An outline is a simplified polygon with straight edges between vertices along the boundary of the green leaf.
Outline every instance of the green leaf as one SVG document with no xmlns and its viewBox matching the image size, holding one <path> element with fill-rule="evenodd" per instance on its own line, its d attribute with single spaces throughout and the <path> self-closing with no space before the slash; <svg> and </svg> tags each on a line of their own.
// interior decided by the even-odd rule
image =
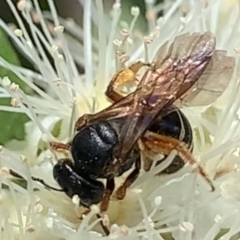
<svg viewBox="0 0 240 240">
<path fill-rule="evenodd" d="M 15 179 L 13 180 L 12 181 L 12 182 L 25 189 L 27 189 L 27 181 L 24 179 Z M 9 186 L 5 184 L 2 185 L 3 189 L 5 189 L 9 190 Z"/>
<path fill-rule="evenodd" d="M 15 139 L 20 140 L 24 140 L 25 135 L 24 125 L 29 119 L 26 114 L 1 111 L 0 112 L 1 133 L 0 136 L 0 144 L 4 144 L 10 140 Z M 9 40 L 0 28 L 0 56 L 8 62 L 19 66 L 20 64 L 19 60 L 16 53 L 13 48 Z M 11 71 L 8 69 L 0 67 L 0 77 L 8 76 L 11 81 L 16 83 L 26 93 L 30 93 L 28 86 Z M 0 98 L 0 105 L 10 106 L 11 98 Z"/>
<path fill-rule="evenodd" d="M 56 125 L 55 123 L 54 127 L 51 132 L 52 134 L 55 138 L 59 137 L 59 136 L 61 132 L 62 119 L 61 121 L 60 119 L 57 123 L 56 121 Z"/>
<path fill-rule="evenodd" d="M 218 240 L 219 239 L 229 232 L 230 230 L 231 229 L 227 229 L 223 228 L 225 229 L 221 229 L 217 235 L 214 239 L 214 240 Z M 239 231 L 238 233 L 234 234 L 230 239 L 231 240 L 235 240 L 239 239 L 240 235 Z"/>
</svg>

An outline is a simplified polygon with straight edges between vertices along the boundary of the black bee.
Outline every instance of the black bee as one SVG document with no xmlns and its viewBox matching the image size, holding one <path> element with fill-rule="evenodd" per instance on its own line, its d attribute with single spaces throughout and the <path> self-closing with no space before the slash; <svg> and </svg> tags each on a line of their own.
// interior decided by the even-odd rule
<svg viewBox="0 0 240 240">
<path fill-rule="evenodd" d="M 53 170 L 53 175 L 55 179 L 69 197 L 73 197 L 75 194 L 79 196 L 82 206 L 89 207 L 93 204 L 98 204 L 104 200 L 108 190 L 111 195 L 115 187 L 114 182 L 114 178 L 121 175 L 128 170 L 135 164 L 140 164 L 140 150 L 137 144 L 134 145 L 127 157 L 121 166 L 113 165 L 113 160 L 114 148 L 118 147 L 120 143 L 118 137 L 124 124 L 125 118 L 116 120 L 102 121 L 84 128 L 77 133 L 68 147 L 71 152 L 74 162 L 68 159 L 62 159 L 58 161 Z M 167 136 L 174 139 L 183 141 L 191 152 L 192 146 L 192 130 L 189 122 L 182 112 L 178 108 L 165 116 L 158 119 L 150 126 L 148 130 L 156 133 L 165 137 Z M 185 161 L 178 156 L 176 156 L 172 164 L 163 171 L 163 173 L 174 173 L 185 165 Z M 137 177 L 140 170 L 140 166 L 133 170 L 133 172 L 128 176 L 127 188 Z M 117 199 L 123 199 L 125 194 L 125 188 L 123 193 L 117 191 Z M 99 178 L 107 179 L 106 189 L 101 181 L 98 181 Z M 106 210 L 107 205 L 101 205 L 101 211 Z M 58 143 L 51 143 L 56 149 Z M 108 201 L 110 196 L 105 199 Z M 182 131 L 185 131 L 182 137 Z M 163 158 L 159 163 L 165 160 Z"/>
<path fill-rule="evenodd" d="M 192 140 L 192 131 L 189 121 L 179 109 L 183 105 L 195 105 L 208 104 L 216 100 L 227 86 L 232 75 L 234 64 L 234 59 L 227 56 L 225 51 L 215 49 L 215 36 L 211 32 L 186 34 L 177 36 L 171 45 L 167 42 L 160 47 L 151 64 L 137 62 L 127 68 L 121 70 L 114 75 L 107 89 L 106 96 L 114 103 L 98 113 L 90 115 L 84 115 L 77 120 L 75 128 L 76 133 L 71 142 L 64 144 L 54 142 L 50 143 L 54 150 L 65 149 L 71 151 L 72 159 L 60 159 L 53 169 L 53 176 L 63 191 L 71 198 L 76 195 L 80 198 L 80 204 L 88 208 L 92 205 L 101 203 L 100 208 L 101 212 L 106 211 L 112 194 L 115 189 L 114 178 L 133 168 L 116 192 L 117 199 L 123 199 L 127 190 L 139 175 L 141 165 L 145 165 L 145 170 L 149 170 L 149 163 L 141 163 L 140 152 L 142 151 L 148 155 L 161 153 L 166 156 L 173 150 L 177 150 L 178 154 L 170 165 L 162 173 L 173 173 L 180 169 L 187 162 L 191 164 L 197 164 L 199 172 L 208 182 L 213 191 L 214 187 L 201 166 L 195 160 L 191 153 L 193 145 Z M 136 82 L 136 89 L 127 95 L 121 95 L 118 88 L 129 82 Z M 146 70 L 140 80 L 137 79 L 137 74 L 141 68 Z M 106 179 L 105 186 L 99 179 Z"/>
</svg>

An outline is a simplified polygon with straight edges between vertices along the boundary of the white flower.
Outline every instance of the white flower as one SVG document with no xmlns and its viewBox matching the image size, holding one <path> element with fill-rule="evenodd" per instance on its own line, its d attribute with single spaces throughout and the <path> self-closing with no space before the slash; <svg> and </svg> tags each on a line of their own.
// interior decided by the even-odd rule
<svg viewBox="0 0 240 240">
<path fill-rule="evenodd" d="M 70 20 L 59 19 L 53 1 L 49 0 L 50 13 L 42 13 L 37 1 L 20 0 L 16 7 L 11 0 L 7 1 L 17 21 L 17 27 L 11 28 L 0 18 L 0 24 L 19 50 L 33 63 L 36 71 L 13 65 L 0 58 L 0 65 L 8 68 L 21 78 L 36 94 L 28 96 L 6 76 L 1 79 L 0 97 L 12 96 L 12 107 L 0 106 L 0 110 L 25 113 L 33 120 L 26 124 L 26 139 L 24 143 L 15 141 L 10 142 L 0 153 L 2 191 L 0 201 L 1 239 L 106 239 L 110 238 L 129 239 L 161 239 L 172 234 L 173 239 L 180 240 L 194 239 L 211 240 L 223 229 L 230 230 L 220 239 L 228 239 L 240 231 L 239 145 L 240 141 L 239 114 L 239 82 L 237 75 L 239 68 L 237 63 L 236 73 L 222 97 L 212 105 L 199 108 L 186 109 L 185 112 L 193 125 L 195 137 L 195 153 L 205 165 L 208 173 L 213 179 L 217 190 L 211 193 L 208 186 L 197 174 L 192 172 L 192 167 L 187 166 L 173 176 L 155 177 L 152 171 L 141 175 L 132 186 L 123 201 L 111 201 L 107 216 L 103 221 L 110 224 L 111 235 L 107 238 L 101 237 L 102 229 L 95 215 L 99 208 L 93 206 L 90 213 L 81 221 L 77 198 L 69 199 L 64 193 L 49 191 L 41 185 L 31 180 L 31 176 L 42 178 L 49 184 L 57 187 L 52 177 L 52 169 L 57 157 L 48 147 L 48 142 L 56 138 L 61 141 L 65 142 L 72 137 L 73 125 L 77 118 L 84 113 L 96 112 L 110 104 L 104 96 L 104 92 L 112 76 L 121 66 L 135 62 L 140 58 L 146 61 L 150 61 L 161 44 L 168 40 L 173 40 L 175 36 L 182 32 L 202 32 L 209 30 L 215 33 L 218 48 L 227 50 L 229 54 L 238 56 L 233 49 L 239 46 L 239 6 L 237 1 L 220 0 L 198 1 L 166 1 L 155 6 L 152 1 L 146 0 L 148 30 L 145 34 L 135 27 L 139 13 L 139 7 L 132 7 L 132 23 L 120 22 L 121 6 L 120 1 L 116 0 L 110 16 L 104 13 L 102 1 L 98 0 L 93 1 L 79 0 L 83 8 L 83 29 Z M 24 177 L 28 182 L 27 189 L 9 179 L 8 169 L 12 169 Z M 171 153 L 167 160 L 156 168 L 162 168 L 173 159 Z M 98 31 L 97 36 L 92 36 L 91 32 L 93 25 Z M 84 74 L 79 73 L 77 66 L 83 66 Z M 163 11 L 163 16 L 157 20 L 159 11 Z M 30 30 L 26 31 L 25 21 Z"/>
</svg>

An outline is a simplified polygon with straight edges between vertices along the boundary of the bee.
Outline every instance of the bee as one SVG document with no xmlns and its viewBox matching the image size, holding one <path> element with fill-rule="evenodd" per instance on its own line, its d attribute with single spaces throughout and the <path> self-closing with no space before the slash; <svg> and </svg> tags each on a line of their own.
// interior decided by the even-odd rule
<svg viewBox="0 0 240 240">
<path fill-rule="evenodd" d="M 87 114 L 80 117 L 75 124 L 76 133 L 72 140 L 66 144 L 51 141 L 52 148 L 56 150 L 63 149 L 70 151 L 72 159 L 60 159 L 53 168 L 53 174 L 54 178 L 63 191 L 71 198 L 75 195 L 79 197 L 81 205 L 87 208 L 94 204 L 100 204 L 100 212 L 105 212 L 108 208 L 111 197 L 114 191 L 118 200 L 124 199 L 127 190 L 139 175 L 142 167 L 146 172 L 150 169 L 152 162 L 148 157 L 141 161 L 141 152 L 148 156 L 161 153 L 166 157 L 175 149 L 177 154 L 173 161 L 162 173 L 174 173 L 183 167 L 185 163 L 197 165 L 198 172 L 210 185 L 213 191 L 214 187 L 201 165 L 196 161 L 191 152 L 193 147 L 191 125 L 179 108 L 186 105 L 192 106 L 208 104 L 216 100 L 227 86 L 232 76 L 234 65 L 234 59 L 226 55 L 225 51 L 215 49 L 216 42 L 215 37 L 211 32 L 191 34 L 187 33 L 176 37 L 172 43 L 167 42 L 160 47 L 151 63 L 136 62 L 129 67 L 119 70 L 111 80 L 105 93 L 108 98 L 113 102 L 110 106 L 95 114 Z M 136 89 L 125 96 L 118 89 L 128 83 L 135 83 Z M 120 186 L 115 190 L 115 178 L 121 175 L 132 168 L 132 170 Z M 143 71 L 142 77 L 138 79 L 139 71 Z M 105 185 L 98 179 L 106 179 Z M 51 187 L 42 182 L 47 188 Z"/>
</svg>

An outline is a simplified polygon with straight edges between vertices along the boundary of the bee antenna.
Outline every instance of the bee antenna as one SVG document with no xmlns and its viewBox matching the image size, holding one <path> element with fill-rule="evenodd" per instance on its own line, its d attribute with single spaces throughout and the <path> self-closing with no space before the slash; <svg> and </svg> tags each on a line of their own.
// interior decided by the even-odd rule
<svg viewBox="0 0 240 240">
<path fill-rule="evenodd" d="M 40 183 L 47 188 L 52 190 L 57 191 L 64 192 L 64 190 L 63 189 L 59 189 L 51 186 L 46 183 L 43 179 L 37 178 L 32 176 L 31 178 L 32 180 Z M 9 168 L 9 173 L 13 176 L 21 179 L 25 179 L 23 177 L 16 172 L 10 169 Z"/>
</svg>

